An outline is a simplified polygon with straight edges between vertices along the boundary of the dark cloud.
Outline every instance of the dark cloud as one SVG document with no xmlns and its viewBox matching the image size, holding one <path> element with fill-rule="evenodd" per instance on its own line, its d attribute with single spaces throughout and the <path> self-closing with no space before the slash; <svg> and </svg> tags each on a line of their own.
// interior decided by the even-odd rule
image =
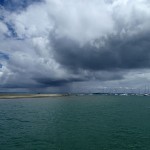
<svg viewBox="0 0 150 150">
<path fill-rule="evenodd" d="M 88 79 L 89 81 L 92 77 L 93 76 L 95 80 L 104 81 L 111 81 L 120 80 L 124 78 L 123 74 L 124 76 L 124 72 L 120 71 L 115 71 L 111 70 L 113 71 L 103 71 L 95 72 L 91 75 L 90 75 Z"/>
<path fill-rule="evenodd" d="M 100 47 L 94 46 L 94 44 L 92 44 L 88 43 L 82 46 L 78 43 L 74 41 L 67 38 L 53 38 L 52 41 L 55 51 L 54 49 L 55 55 L 55 59 L 60 63 L 66 67 L 72 70 L 85 69 L 96 71 L 105 70 L 111 70 L 109 71 L 115 70 L 130 69 L 149 68 L 150 66 L 150 50 L 149 52 L 150 46 L 150 33 L 146 33 L 141 35 L 136 35 L 132 37 L 124 38 L 119 37 L 121 36 L 112 36 L 108 38 L 104 41 L 105 43 L 101 48 L 101 44 Z M 95 41 L 95 45 L 96 45 L 96 42 L 100 42 L 99 40 Z"/>
<path fill-rule="evenodd" d="M 59 79 L 45 78 L 35 78 L 34 80 L 38 82 L 36 83 L 39 83 L 43 85 L 44 86 L 49 87 L 62 86 L 68 84 L 66 83 L 78 82 L 83 81 L 86 79 L 75 78 L 63 79 Z"/>
</svg>

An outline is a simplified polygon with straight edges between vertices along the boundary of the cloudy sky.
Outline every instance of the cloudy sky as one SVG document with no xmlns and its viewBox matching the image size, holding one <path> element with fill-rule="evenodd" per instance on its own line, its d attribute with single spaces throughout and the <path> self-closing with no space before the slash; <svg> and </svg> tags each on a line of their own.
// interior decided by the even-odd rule
<svg viewBox="0 0 150 150">
<path fill-rule="evenodd" d="M 112 88 L 119 89 L 140 89 L 149 86 L 150 80 L 150 2 L 147 0 L 90 0 L 0 0 L 0 91 L 3 92 L 25 91 L 56 92 L 97 92 L 101 90 Z"/>
</svg>

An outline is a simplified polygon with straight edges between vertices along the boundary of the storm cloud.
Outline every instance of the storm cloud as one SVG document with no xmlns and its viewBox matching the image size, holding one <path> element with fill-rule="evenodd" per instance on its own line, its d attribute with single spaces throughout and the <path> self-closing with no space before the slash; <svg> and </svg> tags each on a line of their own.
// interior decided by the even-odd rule
<svg viewBox="0 0 150 150">
<path fill-rule="evenodd" d="M 26 88 L 26 89 L 34 87 L 41 88 L 46 88 L 50 87 L 71 89 L 77 83 L 79 87 L 85 84 L 98 82 L 101 86 L 124 86 L 130 85 L 132 79 L 132 86 L 142 86 L 150 80 L 148 76 L 149 72 L 150 62 L 150 2 L 146 0 L 137 0 L 133 1 L 125 0 L 92 0 L 94 1 L 86 0 L 81 1 L 75 0 L 47 0 L 43 1 L 37 0 L 19 1 L 17 0 L 13 1 L 1 1 L 0 5 L 0 84 L 0 88 Z M 92 84 L 90 88 L 92 89 L 94 85 Z M 138 82 L 140 78 L 142 82 Z"/>
<path fill-rule="evenodd" d="M 57 61 L 72 70 L 85 69 L 93 71 L 104 70 L 109 70 L 132 69 L 145 68 L 149 68 L 150 66 L 150 50 L 149 52 L 150 44 L 150 36 L 148 35 L 143 35 L 143 36 L 126 39 L 122 39 L 121 40 L 119 36 L 115 36 L 110 38 L 105 41 L 105 46 L 99 47 L 92 45 L 88 43 L 86 45 L 82 46 L 73 41 L 72 40 L 63 38 L 64 39 L 55 39 L 53 42 L 55 50 L 55 57 Z"/>
</svg>

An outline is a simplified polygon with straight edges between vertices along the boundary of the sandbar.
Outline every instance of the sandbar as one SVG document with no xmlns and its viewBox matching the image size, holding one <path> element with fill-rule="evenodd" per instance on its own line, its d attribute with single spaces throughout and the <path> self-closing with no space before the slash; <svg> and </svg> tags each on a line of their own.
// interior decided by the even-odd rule
<svg viewBox="0 0 150 150">
<path fill-rule="evenodd" d="M 68 96 L 68 94 L 0 94 L 0 99 L 10 99 L 25 98 L 37 98 L 52 97 L 57 97 Z"/>
</svg>

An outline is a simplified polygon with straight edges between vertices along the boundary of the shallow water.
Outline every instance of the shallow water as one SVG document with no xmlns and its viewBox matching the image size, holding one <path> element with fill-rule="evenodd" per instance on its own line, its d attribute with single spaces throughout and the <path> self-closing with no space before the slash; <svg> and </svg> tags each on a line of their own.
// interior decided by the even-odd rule
<svg viewBox="0 0 150 150">
<path fill-rule="evenodd" d="M 126 96 L 70 96 L 66 97 L 26 99 L 0 100 L 0 150 L 146 150 L 150 149 L 150 97 Z"/>
</svg>

